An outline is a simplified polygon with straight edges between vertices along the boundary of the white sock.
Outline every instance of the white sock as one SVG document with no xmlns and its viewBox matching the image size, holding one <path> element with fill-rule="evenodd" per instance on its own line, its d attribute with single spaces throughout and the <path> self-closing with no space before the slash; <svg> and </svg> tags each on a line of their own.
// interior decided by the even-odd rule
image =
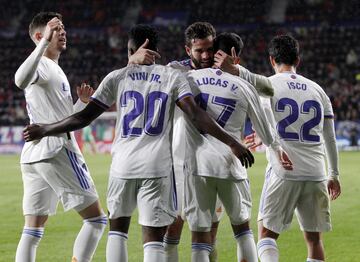
<svg viewBox="0 0 360 262">
<path fill-rule="evenodd" d="M 321 260 L 311 258 L 307 258 L 306 262 L 323 262 L 325 261 Z"/>
<path fill-rule="evenodd" d="M 26 225 L 23 229 L 22 235 L 17 248 L 15 261 L 18 262 L 34 262 L 36 257 L 36 250 L 42 237 L 44 233 L 44 228 L 42 227 L 37 228 L 33 227 L 26 227 Z"/>
<path fill-rule="evenodd" d="M 143 245 L 144 249 L 144 262 L 165 262 L 165 254 L 164 247 L 162 242 L 152 241 L 154 242 L 148 242 Z"/>
<path fill-rule="evenodd" d="M 236 235 L 235 238 L 237 242 L 237 253 L 238 261 L 242 261 L 244 260 L 248 262 L 256 262 L 258 261 L 257 256 L 256 244 L 255 243 L 253 234 L 252 230 L 248 230 L 243 232 Z"/>
<path fill-rule="evenodd" d="M 277 246 L 275 239 L 271 238 L 262 238 L 264 239 L 260 239 L 257 245 L 258 255 L 261 262 L 278 262 L 279 260 L 279 254 Z"/>
<path fill-rule="evenodd" d="M 109 231 L 106 249 L 106 261 L 109 262 L 128 262 L 127 243 L 128 236 L 126 233 L 115 231 Z"/>
<path fill-rule="evenodd" d="M 194 262 L 209 262 L 209 256 L 212 249 L 212 245 L 211 244 L 203 243 L 192 243 L 192 250 L 191 261 Z"/>
<path fill-rule="evenodd" d="M 211 251 L 209 255 L 209 261 L 212 262 L 217 262 L 218 260 L 217 245 L 217 240 L 215 239 L 214 243 L 213 243 Z"/>
<path fill-rule="evenodd" d="M 164 247 L 166 260 L 164 261 L 169 262 L 177 262 L 179 261 L 178 256 L 178 245 L 180 240 L 178 239 L 173 239 L 166 236 L 164 238 Z"/>
<path fill-rule="evenodd" d="M 73 249 L 73 261 L 82 262 L 90 262 L 95 251 L 99 241 L 102 236 L 107 224 L 107 217 L 104 215 L 100 216 L 83 220 L 83 225 L 75 241 Z"/>
</svg>

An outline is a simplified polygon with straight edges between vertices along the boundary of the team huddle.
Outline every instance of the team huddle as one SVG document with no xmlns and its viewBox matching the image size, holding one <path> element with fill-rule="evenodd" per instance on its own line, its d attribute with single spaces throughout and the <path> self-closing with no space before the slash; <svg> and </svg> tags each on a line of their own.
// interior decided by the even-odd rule
<svg viewBox="0 0 360 262">
<path fill-rule="evenodd" d="M 321 87 L 314 82 L 296 73 L 296 68 L 299 63 L 299 44 L 292 36 L 284 35 L 274 37 L 269 44 L 269 60 L 276 74 L 268 78 L 251 72 L 239 64 L 243 43 L 236 33 L 222 33 L 217 35 L 213 26 L 206 22 L 192 23 L 185 31 L 185 49 L 190 59 L 170 62 L 167 66 L 154 64 L 158 54 L 158 35 L 155 29 L 146 25 L 136 25 L 128 33 L 128 66 L 109 73 L 95 91 L 85 83 L 77 88 L 78 100 L 73 106 L 69 83 L 58 63 L 61 52 L 66 49 L 66 33 L 60 13 L 42 12 L 33 17 L 28 32 L 37 47 L 15 73 L 15 83 L 19 88 L 24 89 L 30 123 L 24 130 L 25 144 L 20 158 L 24 186 L 23 209 L 25 224 L 16 253 L 16 262 L 35 261 L 37 247 L 44 233 L 44 227 L 49 215 L 55 214 L 57 205 L 60 200 L 65 210 L 75 209 L 85 221 L 74 243 L 72 262 L 90 262 L 109 220 L 109 230 L 106 249 L 106 262 L 128 261 L 127 242 L 130 219 L 137 206 L 143 235 L 144 262 L 179 262 L 178 247 L 184 222 L 188 223 L 192 236 L 191 261 L 217 261 L 216 236 L 218 226 L 224 211 L 229 216 L 237 247 L 237 261 L 255 262 L 259 260 L 263 262 L 280 261 L 276 241 L 280 233 L 290 226 L 294 212 L 297 217 L 308 248 L 307 261 L 326 261 L 320 233 L 331 230 L 329 199 L 335 200 L 341 193 L 339 180 L 338 159 L 331 102 Z M 101 207 L 96 189 L 72 131 L 86 127 L 115 103 L 117 115 L 107 194 L 107 217 Z M 261 143 L 265 144 L 268 161 L 258 215 L 258 240 L 256 244 L 250 225 L 252 201 L 246 169 L 252 166 L 255 160 L 250 150 Z M 252 135 L 244 137 L 245 122 L 249 116 L 254 130 Z"/>
</svg>

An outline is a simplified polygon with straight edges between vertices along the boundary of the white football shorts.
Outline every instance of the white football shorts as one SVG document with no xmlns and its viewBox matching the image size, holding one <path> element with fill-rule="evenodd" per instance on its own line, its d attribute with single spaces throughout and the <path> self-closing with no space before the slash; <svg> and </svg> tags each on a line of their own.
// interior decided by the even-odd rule
<svg viewBox="0 0 360 262">
<path fill-rule="evenodd" d="M 229 217 L 232 224 L 236 225 L 240 225 L 250 220 L 251 216 L 251 208 L 252 206 L 250 188 L 248 180 L 231 180 L 193 175 L 185 175 L 185 214 L 191 231 L 202 232 L 208 232 L 210 231 L 217 203 L 217 196 L 221 201 Z"/>
<path fill-rule="evenodd" d="M 184 178 L 185 176 L 184 171 L 180 166 L 178 167 L 175 165 L 174 167 L 176 183 L 177 200 L 177 204 L 178 210 L 177 215 L 181 217 L 185 222 L 186 218 L 184 210 L 184 188 L 185 184 Z M 215 211 L 212 217 L 212 222 L 215 223 L 220 221 L 223 216 L 224 212 L 224 208 L 219 198 L 217 196 Z"/>
<path fill-rule="evenodd" d="M 278 234 L 287 229 L 291 224 L 294 212 L 295 211 L 301 230 L 308 232 L 325 232 L 331 230 L 330 209 L 329 198 L 327 188 L 327 181 L 295 181 L 280 179 L 273 171 L 270 167 L 266 173 L 265 180 L 259 206 L 258 220 L 263 222 L 264 227 Z"/>
<path fill-rule="evenodd" d="M 109 213 L 109 218 L 113 219 L 121 217 L 130 217 L 136 207 L 138 207 L 139 215 L 138 223 L 144 226 L 160 227 L 169 225 L 173 223 L 176 217 L 177 211 L 177 204 L 174 177 L 172 173 L 166 177 L 143 179 L 124 179 L 116 177 L 110 175 L 107 196 L 107 205 Z"/>
<path fill-rule="evenodd" d="M 28 164 L 21 164 L 21 168 L 24 187 L 23 206 L 23 211 L 24 215 L 55 215 L 58 202 L 61 201 L 65 211 L 73 209 L 79 212 L 92 204 L 99 198 L 93 182 L 82 155 L 73 152 L 63 147 L 55 157 L 37 162 Z"/>
</svg>

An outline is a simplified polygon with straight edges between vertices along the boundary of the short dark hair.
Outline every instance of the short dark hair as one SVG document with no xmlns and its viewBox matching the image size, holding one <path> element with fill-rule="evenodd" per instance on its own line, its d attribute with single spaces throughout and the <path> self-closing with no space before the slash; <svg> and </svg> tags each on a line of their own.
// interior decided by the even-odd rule
<svg viewBox="0 0 360 262">
<path fill-rule="evenodd" d="M 289 35 L 279 35 L 275 37 L 271 40 L 271 41 L 268 48 L 269 55 L 274 58 L 276 63 L 278 64 L 295 65 L 299 58 L 299 44 L 297 40 L 291 36 Z"/>
<path fill-rule="evenodd" d="M 138 24 L 131 28 L 131 29 L 128 33 L 128 38 L 134 42 L 136 50 L 144 43 L 146 39 L 150 40 L 146 48 L 155 51 L 157 51 L 158 39 L 158 33 L 156 29 L 148 25 L 140 24 Z"/>
<path fill-rule="evenodd" d="M 62 15 L 58 13 L 54 12 L 41 12 L 37 14 L 36 14 L 32 20 L 29 26 L 29 32 L 30 36 L 32 36 L 36 29 L 40 27 L 46 26 L 49 21 L 55 17 L 62 21 Z"/>
<path fill-rule="evenodd" d="M 187 46 L 191 46 L 191 41 L 194 39 L 204 39 L 208 37 L 208 36 L 212 36 L 215 37 L 216 35 L 216 31 L 215 29 L 210 23 L 206 22 L 195 22 L 186 28 L 185 33 L 185 43 Z"/>
<path fill-rule="evenodd" d="M 238 57 L 240 55 L 244 45 L 242 40 L 240 36 L 234 33 L 229 33 L 225 32 L 220 34 L 215 38 L 214 43 L 214 52 L 216 52 L 220 50 L 224 51 L 226 54 L 231 55 L 231 49 L 233 46 Z"/>
</svg>

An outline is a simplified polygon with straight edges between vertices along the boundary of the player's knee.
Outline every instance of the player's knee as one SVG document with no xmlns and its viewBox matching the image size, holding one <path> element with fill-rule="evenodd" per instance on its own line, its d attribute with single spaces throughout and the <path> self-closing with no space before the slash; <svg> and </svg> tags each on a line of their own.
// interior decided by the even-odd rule
<svg viewBox="0 0 360 262">
<path fill-rule="evenodd" d="M 249 222 L 247 220 L 247 222 L 240 224 L 232 224 L 233 231 L 235 235 L 240 234 L 244 232 L 246 232 L 250 230 Z"/>
<path fill-rule="evenodd" d="M 166 234 L 169 238 L 176 239 L 180 239 L 183 226 L 184 222 L 181 218 L 182 217 L 178 217 L 175 221 L 174 223 L 169 226 L 168 226 Z"/>
<path fill-rule="evenodd" d="M 318 245 L 321 241 L 321 234 L 318 232 L 305 232 L 304 235 L 306 242 L 311 245 Z"/>
<path fill-rule="evenodd" d="M 157 242 L 163 242 L 164 237 L 166 232 L 167 227 L 166 226 L 162 227 L 158 227 L 142 226 L 143 238 L 143 243 L 152 242 L 156 241 Z"/>
<path fill-rule="evenodd" d="M 30 227 L 44 227 L 46 222 L 48 218 L 48 215 L 37 216 L 33 215 L 26 215 L 25 218 L 25 226 Z"/>
<path fill-rule="evenodd" d="M 82 218 L 83 217 L 85 219 L 92 217 L 97 217 L 103 215 L 104 213 L 102 209 L 99 201 L 97 200 L 89 206 L 78 212 Z"/>
<path fill-rule="evenodd" d="M 115 231 L 122 232 L 127 234 L 129 229 L 131 218 L 132 217 L 118 217 L 120 218 L 113 219 L 109 219 L 110 231 Z"/>
<path fill-rule="evenodd" d="M 206 243 L 211 244 L 213 243 L 212 238 L 212 236 L 210 232 L 204 232 L 196 231 L 192 231 L 192 242 L 195 243 Z"/>
</svg>

